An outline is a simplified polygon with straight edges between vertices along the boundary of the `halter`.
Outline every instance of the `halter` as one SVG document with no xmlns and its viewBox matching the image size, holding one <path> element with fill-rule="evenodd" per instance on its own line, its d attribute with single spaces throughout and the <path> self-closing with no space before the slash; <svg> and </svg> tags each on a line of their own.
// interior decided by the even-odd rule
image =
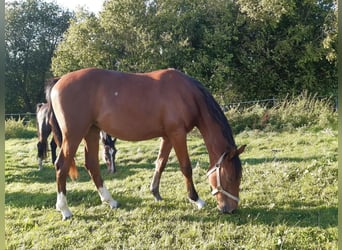
<svg viewBox="0 0 342 250">
<path fill-rule="evenodd" d="M 221 193 L 225 195 L 229 198 L 237 202 L 241 201 L 240 200 L 239 198 L 235 196 L 224 190 L 223 189 L 221 186 L 220 177 L 220 168 L 223 161 L 226 156 L 227 156 L 228 152 L 224 152 L 221 156 L 218 161 L 213 168 L 208 171 L 207 176 L 208 177 L 213 173 L 216 171 L 217 183 L 217 187 L 213 190 L 211 191 L 212 195 L 216 195 L 217 193 Z"/>
</svg>

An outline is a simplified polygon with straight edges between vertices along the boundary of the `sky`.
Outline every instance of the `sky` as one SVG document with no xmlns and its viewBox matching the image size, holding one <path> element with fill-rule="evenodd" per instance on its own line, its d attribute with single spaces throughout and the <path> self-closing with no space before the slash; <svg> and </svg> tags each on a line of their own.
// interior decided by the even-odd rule
<svg viewBox="0 0 342 250">
<path fill-rule="evenodd" d="M 102 10 L 102 5 L 104 1 L 105 0 L 49 0 L 49 2 L 55 2 L 59 5 L 64 8 L 67 8 L 71 10 L 77 10 L 75 9 L 79 6 L 86 7 L 86 9 L 95 13 L 100 12 L 98 11 Z"/>
<path fill-rule="evenodd" d="M 101 10 L 102 10 L 102 5 L 104 1 L 105 0 L 44 0 L 47 2 L 54 2 L 64 8 L 66 8 L 72 11 L 72 10 L 76 10 L 78 6 L 84 7 L 88 10 L 92 12 L 97 13 Z M 10 2 L 15 0 L 5 0 L 5 2 Z"/>
</svg>

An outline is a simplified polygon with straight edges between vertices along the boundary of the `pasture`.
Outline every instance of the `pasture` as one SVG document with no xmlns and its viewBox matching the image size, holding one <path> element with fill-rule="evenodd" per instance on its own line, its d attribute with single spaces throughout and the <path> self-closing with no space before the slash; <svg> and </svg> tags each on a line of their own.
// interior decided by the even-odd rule
<svg viewBox="0 0 342 250">
<path fill-rule="evenodd" d="M 201 211 L 187 201 L 184 179 L 179 169 L 177 160 L 173 151 L 161 180 L 160 192 L 164 200 L 156 203 L 149 189 L 159 145 L 159 139 L 136 143 L 117 141 L 117 173 L 108 175 L 105 164 L 101 161 L 101 171 L 106 185 L 115 199 L 120 202 L 120 208 L 112 210 L 101 202 L 98 194 L 84 167 L 83 147 L 79 148 L 76 159 L 80 175 L 77 181 L 68 180 L 67 185 L 69 206 L 73 213 L 72 220 L 62 221 L 60 213 L 55 210 L 56 195 L 55 172 L 49 158 L 44 164 L 45 168 L 39 172 L 37 163 L 36 138 L 13 138 L 5 140 L 5 219 L 6 249 L 13 249 L 337 249 L 337 189 L 337 131 L 333 129 L 319 129 L 301 128 L 278 132 L 254 130 L 246 130 L 236 135 L 237 145 L 248 144 L 246 151 L 240 156 L 243 166 L 243 175 L 240 194 L 241 201 L 238 211 L 231 215 L 220 214 L 216 207 L 216 199 L 211 195 L 206 173 L 208 166 L 208 156 L 202 139 L 195 130 L 188 137 L 188 147 L 193 166 L 194 181 L 200 196 L 207 204 Z"/>
</svg>

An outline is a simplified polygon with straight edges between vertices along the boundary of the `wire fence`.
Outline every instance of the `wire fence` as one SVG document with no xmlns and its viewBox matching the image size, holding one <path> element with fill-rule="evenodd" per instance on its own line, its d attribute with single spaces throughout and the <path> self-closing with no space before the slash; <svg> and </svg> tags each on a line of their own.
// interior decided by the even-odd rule
<svg viewBox="0 0 342 250">
<path fill-rule="evenodd" d="M 257 104 L 270 108 L 275 106 L 280 102 L 284 101 L 286 99 L 268 98 L 270 99 L 265 99 L 249 101 L 230 103 L 221 104 L 221 108 L 225 111 L 227 111 L 233 108 L 247 108 Z M 5 120 L 10 119 L 21 120 L 24 122 L 22 123 L 27 123 L 33 120 L 35 120 L 36 116 L 36 113 L 32 113 L 29 112 L 25 113 L 9 113 L 5 114 Z M 337 111 L 338 105 L 338 100 L 337 96 L 318 96 L 315 98 L 321 99 L 325 99 L 330 98 L 332 101 L 332 107 L 334 111 Z"/>
</svg>

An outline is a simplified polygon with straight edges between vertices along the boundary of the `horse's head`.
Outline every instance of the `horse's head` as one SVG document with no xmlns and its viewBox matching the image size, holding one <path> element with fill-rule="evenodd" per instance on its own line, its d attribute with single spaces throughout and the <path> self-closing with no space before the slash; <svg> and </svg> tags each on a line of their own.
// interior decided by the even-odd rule
<svg viewBox="0 0 342 250">
<path fill-rule="evenodd" d="M 104 150 L 103 151 L 103 160 L 106 162 L 108 171 L 110 173 L 114 173 L 116 172 L 115 163 L 115 156 L 117 151 L 115 146 L 116 140 L 118 138 L 113 138 L 105 132 L 104 131 L 100 131 L 100 135 L 101 141 L 103 145 Z"/>
<path fill-rule="evenodd" d="M 241 177 L 241 162 L 239 156 L 245 149 L 246 145 L 244 145 L 239 148 L 235 148 L 223 154 L 215 165 L 211 168 L 209 170 L 207 174 L 212 190 L 212 194 L 215 195 L 218 203 L 218 208 L 221 212 L 226 213 L 231 213 L 237 209 L 239 200 L 239 189 Z"/>
<path fill-rule="evenodd" d="M 104 159 L 107 165 L 108 172 L 113 173 L 117 172 L 116 171 L 115 164 L 115 156 L 117 151 L 114 145 L 110 146 L 108 145 L 104 145 Z"/>
</svg>

